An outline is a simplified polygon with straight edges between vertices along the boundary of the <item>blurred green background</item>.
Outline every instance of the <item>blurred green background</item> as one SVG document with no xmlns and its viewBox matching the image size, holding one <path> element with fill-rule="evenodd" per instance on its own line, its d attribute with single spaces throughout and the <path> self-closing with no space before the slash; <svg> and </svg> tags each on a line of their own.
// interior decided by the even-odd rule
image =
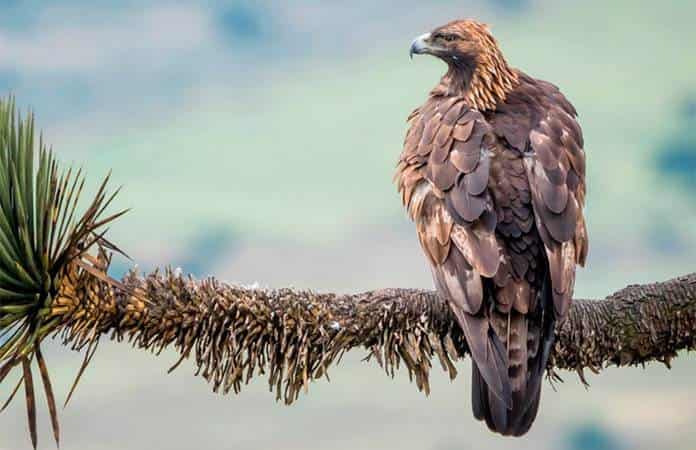
<svg viewBox="0 0 696 450">
<path fill-rule="evenodd" d="M 346 292 L 382 287 L 432 287 L 429 272 L 391 181 L 410 110 L 421 103 L 444 69 L 434 58 L 407 59 L 411 38 L 453 18 L 474 17 L 490 23 L 512 65 L 559 85 L 577 107 L 584 130 L 589 167 L 587 216 L 591 241 L 588 267 L 578 275 L 577 297 L 601 297 L 629 283 L 655 281 L 696 270 L 696 74 L 694 6 L 682 1 L 557 1 L 547 0 L 429 1 L 245 1 L 159 2 L 70 0 L 57 3 L 9 0 L 0 3 L 0 88 L 37 112 L 38 122 L 63 161 L 83 165 L 94 184 L 111 168 L 115 182 L 125 186 L 117 206 L 134 208 L 109 234 L 145 270 L 169 264 L 201 277 L 213 274 L 227 281 L 275 287 L 292 286 Z M 564 373 L 565 383 L 545 390 L 537 424 L 527 436 L 515 441 L 494 436 L 470 416 L 468 362 L 461 362 L 461 376 L 452 384 L 436 370 L 432 396 L 424 398 L 401 372 L 394 381 L 354 354 L 332 371 L 332 383 L 318 382 L 292 408 L 276 404 L 262 379 L 252 384 L 239 396 L 217 397 L 186 363 L 171 376 L 164 374 L 176 355 L 168 352 L 157 358 L 120 344 L 104 343 L 69 408 L 62 413 L 63 449 L 388 449 L 450 450 L 471 448 L 588 450 L 669 448 L 687 450 L 696 447 L 695 358 L 683 353 L 671 372 L 656 364 L 644 369 L 611 369 L 589 379 L 592 387 L 586 392 L 574 374 Z M 30 447 L 23 404 L 19 400 L 0 419 L 0 450 Z M 65 395 L 82 357 L 53 344 L 47 355 L 59 396 Z M 48 421 L 43 415 L 40 446 L 51 449 Z M 114 268 L 117 276 L 133 263 L 118 259 Z"/>
</svg>

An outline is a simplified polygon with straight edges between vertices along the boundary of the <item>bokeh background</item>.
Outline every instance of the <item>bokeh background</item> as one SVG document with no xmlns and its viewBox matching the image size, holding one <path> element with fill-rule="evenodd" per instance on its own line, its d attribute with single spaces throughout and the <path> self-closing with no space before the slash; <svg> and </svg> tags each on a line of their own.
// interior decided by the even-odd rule
<svg viewBox="0 0 696 450">
<path fill-rule="evenodd" d="M 431 287 L 430 275 L 391 181 L 410 110 L 421 103 L 444 67 L 432 58 L 407 59 L 411 38 L 455 17 L 477 17 L 491 24 L 511 64 L 557 84 L 576 105 L 585 134 L 589 168 L 587 217 L 592 242 L 588 267 L 579 274 L 577 296 L 598 298 L 630 283 L 661 280 L 696 269 L 696 109 L 695 6 L 682 1 L 563 1 L 555 0 L 421 1 L 329 0 L 160 2 L 67 0 L 62 2 L 8 1 L 0 2 L 0 91 L 15 93 L 19 104 L 36 110 L 39 124 L 63 161 L 83 166 L 94 184 L 112 168 L 114 182 L 125 185 L 117 206 L 134 208 L 109 234 L 144 271 L 169 264 L 201 277 L 212 274 L 228 281 L 274 287 L 289 286 L 346 292 L 381 287 Z M 433 449 L 693 449 L 696 445 L 695 358 L 683 353 L 669 372 L 662 366 L 607 371 L 589 378 L 592 387 L 585 391 L 574 374 L 566 373 L 562 385 L 545 387 L 540 415 L 528 436 L 515 441 L 494 436 L 470 416 L 468 362 L 461 362 L 461 375 L 454 383 L 435 370 L 432 396 L 424 398 L 401 372 L 393 381 L 356 353 L 332 371 L 332 383 L 318 382 L 292 408 L 277 404 L 260 379 L 238 396 L 217 397 L 186 363 L 170 376 L 164 374 L 176 355 L 165 352 L 159 359 L 121 344 L 104 343 L 69 408 L 62 413 L 63 449 Z M 21 400 L 0 417 L 0 450 L 30 448 Z M 58 396 L 64 396 L 82 357 L 54 345 L 47 357 L 55 373 Z M 41 448 L 52 448 L 46 415 L 42 416 Z M 122 259 L 115 262 L 116 276 L 135 263 Z"/>
</svg>

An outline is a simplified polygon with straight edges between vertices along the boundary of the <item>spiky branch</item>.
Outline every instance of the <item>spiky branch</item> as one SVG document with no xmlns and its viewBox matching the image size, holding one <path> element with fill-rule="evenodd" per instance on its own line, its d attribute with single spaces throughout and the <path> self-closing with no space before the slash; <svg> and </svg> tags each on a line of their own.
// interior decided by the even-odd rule
<svg viewBox="0 0 696 450">
<path fill-rule="evenodd" d="M 389 289 L 346 295 L 287 289 L 270 290 L 246 288 L 209 279 L 198 281 L 166 270 L 143 277 L 132 272 L 123 279 L 121 288 L 88 288 L 97 295 L 79 294 L 63 303 L 76 305 L 64 311 L 62 334 L 65 342 L 80 348 L 94 341 L 95 336 L 108 334 L 113 339 L 130 341 L 134 346 L 158 353 L 168 346 L 174 347 L 183 359 L 193 357 L 201 375 L 211 383 L 216 392 L 238 392 L 244 384 L 259 374 L 267 374 L 270 386 L 278 398 L 290 403 L 314 380 L 326 375 L 328 369 L 347 351 L 361 347 L 390 374 L 403 365 L 420 390 L 429 391 L 429 375 L 434 358 L 453 379 L 457 373 L 454 362 L 469 351 L 449 309 L 434 292 L 409 289 Z M 667 364 L 681 349 L 693 349 L 696 343 L 696 277 L 696 273 L 660 283 L 630 286 L 602 300 L 575 300 L 568 319 L 557 328 L 557 341 L 548 368 L 598 371 L 608 365 L 627 366 L 656 360 Z"/>
<path fill-rule="evenodd" d="M 467 353 L 467 347 L 445 304 L 432 291 L 389 289 L 350 295 L 341 295 L 284 289 L 264 290 L 231 285 L 212 279 L 198 281 L 167 270 L 144 276 L 131 272 L 119 282 L 108 275 L 111 253 L 119 250 L 104 238 L 102 229 L 122 213 L 106 216 L 105 211 L 114 196 L 106 194 L 106 180 L 82 214 L 76 212 L 83 183 L 82 175 L 60 170 L 51 152 L 41 143 L 35 149 L 32 118 L 22 121 L 11 102 L 0 101 L 0 386 L 14 368 L 21 367 L 20 378 L 1 411 L 24 385 L 31 439 L 36 448 L 36 406 L 32 364 L 36 362 L 48 402 L 55 439 L 59 440 L 59 427 L 53 390 L 40 344 L 48 335 L 58 335 L 72 349 L 88 349 L 68 399 L 103 337 L 131 342 L 134 346 L 158 353 L 169 346 L 180 352 L 180 361 L 193 357 L 199 373 L 212 384 L 214 391 L 237 392 L 256 375 L 266 374 L 276 397 L 290 404 L 311 381 L 324 376 L 346 351 L 361 347 L 391 375 L 403 365 L 420 390 L 428 392 L 430 370 L 435 357 L 453 379 L 457 374 L 454 361 Z M 694 348 L 696 327 L 696 273 L 661 283 L 629 287 L 601 301 L 576 300 L 567 320 L 557 328 L 557 343 L 549 363 L 549 368 L 597 371 L 610 364 L 623 366 L 657 360 L 667 364 L 678 350 Z"/>
</svg>

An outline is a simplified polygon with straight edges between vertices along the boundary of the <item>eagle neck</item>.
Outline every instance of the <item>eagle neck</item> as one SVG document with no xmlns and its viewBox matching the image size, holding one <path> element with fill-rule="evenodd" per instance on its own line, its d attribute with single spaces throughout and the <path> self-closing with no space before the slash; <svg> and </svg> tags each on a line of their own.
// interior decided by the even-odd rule
<svg viewBox="0 0 696 450">
<path fill-rule="evenodd" d="M 431 95 L 438 96 L 454 96 L 462 98 L 472 107 L 482 111 L 495 109 L 498 104 L 505 101 L 509 92 L 513 90 L 519 83 L 519 72 L 509 67 L 501 53 L 497 51 L 489 54 L 485 54 L 477 58 L 466 58 L 452 59 L 448 61 L 448 70 L 442 77 L 439 84 L 431 91 Z"/>
</svg>

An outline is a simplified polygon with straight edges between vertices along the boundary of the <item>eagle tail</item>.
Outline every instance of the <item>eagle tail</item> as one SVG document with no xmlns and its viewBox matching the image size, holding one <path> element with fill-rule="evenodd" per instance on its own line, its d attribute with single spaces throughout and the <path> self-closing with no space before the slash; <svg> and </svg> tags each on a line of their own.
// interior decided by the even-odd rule
<svg viewBox="0 0 696 450">
<path fill-rule="evenodd" d="M 472 406 L 474 417 L 484 421 L 492 431 L 505 435 L 521 436 L 529 430 L 537 414 L 540 398 L 541 384 L 554 338 L 554 301 L 550 275 L 546 274 L 541 289 L 533 289 L 526 280 L 511 280 L 502 288 L 497 286 L 493 279 L 480 277 L 467 262 L 456 247 L 452 247 L 447 258 L 443 264 L 431 266 L 438 291 L 446 298 L 467 342 L 473 363 L 472 380 Z"/>
<path fill-rule="evenodd" d="M 485 422 L 490 430 L 508 436 L 522 436 L 529 430 L 536 417 L 540 402 L 541 386 L 545 370 L 554 341 L 553 299 L 550 290 L 546 286 L 550 285 L 549 279 L 541 291 L 535 310 L 525 314 L 515 312 L 501 313 L 491 309 L 489 313 L 491 340 L 504 351 L 506 365 L 493 367 L 489 363 L 474 356 L 472 364 L 472 407 L 474 418 Z M 491 389 L 491 375 L 496 385 L 501 378 L 510 386 L 510 398 L 504 398 L 496 388 Z M 492 370 L 497 370 L 497 374 L 491 374 Z"/>
</svg>

